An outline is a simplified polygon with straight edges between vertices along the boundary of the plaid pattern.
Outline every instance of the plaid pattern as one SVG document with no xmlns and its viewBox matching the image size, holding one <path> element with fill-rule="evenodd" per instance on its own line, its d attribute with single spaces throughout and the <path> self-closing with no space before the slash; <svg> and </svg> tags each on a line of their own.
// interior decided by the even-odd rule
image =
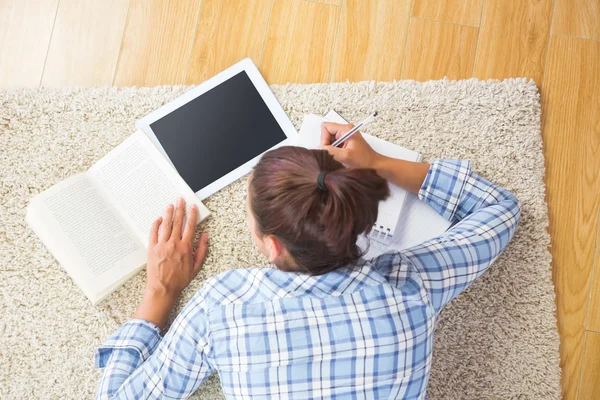
<svg viewBox="0 0 600 400">
<path fill-rule="evenodd" d="M 186 306 L 162 339 L 158 328 L 143 320 L 128 320 L 96 353 L 96 366 L 105 369 L 96 398 L 186 398 L 213 372 L 218 371 L 225 395 L 229 398 L 318 398 L 359 399 L 390 398 L 424 399 L 430 368 L 435 320 L 440 309 L 484 272 L 507 245 L 517 226 L 520 214 L 519 202 L 511 193 L 472 173 L 469 161 L 434 161 L 418 196 L 455 224 L 441 236 L 402 252 L 389 252 L 371 260 L 359 260 L 354 264 L 321 276 L 309 276 L 265 268 L 237 269 L 211 278 Z"/>
</svg>

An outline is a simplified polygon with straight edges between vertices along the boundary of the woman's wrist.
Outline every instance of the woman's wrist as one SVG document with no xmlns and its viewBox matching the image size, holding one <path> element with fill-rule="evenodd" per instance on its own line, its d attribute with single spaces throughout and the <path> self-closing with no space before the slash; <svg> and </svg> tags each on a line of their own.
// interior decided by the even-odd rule
<svg viewBox="0 0 600 400">
<path fill-rule="evenodd" d="M 375 153 L 372 159 L 370 168 L 374 169 L 377 173 L 379 175 L 385 178 L 384 174 L 385 175 L 390 175 L 386 171 L 389 167 L 391 158 L 390 158 L 379 153 Z"/>
<path fill-rule="evenodd" d="M 163 290 L 152 288 L 147 288 L 145 292 L 142 300 L 132 317 L 133 318 L 142 319 L 152 323 L 162 330 L 165 327 L 167 319 L 175 304 L 180 294 L 168 293 Z"/>
<path fill-rule="evenodd" d="M 429 163 L 413 162 L 384 156 L 378 153 L 372 164 L 377 174 L 390 182 L 412 193 L 418 193 L 429 169 Z"/>
</svg>

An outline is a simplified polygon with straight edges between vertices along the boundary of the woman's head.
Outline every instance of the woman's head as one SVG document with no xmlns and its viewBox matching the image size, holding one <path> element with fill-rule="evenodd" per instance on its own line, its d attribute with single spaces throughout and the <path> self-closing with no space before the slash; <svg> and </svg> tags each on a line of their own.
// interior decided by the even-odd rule
<svg viewBox="0 0 600 400">
<path fill-rule="evenodd" d="M 248 215 L 250 228 L 258 246 L 265 255 L 281 269 L 289 271 L 303 271 L 315 275 L 323 274 L 356 260 L 361 254 L 356 242 L 359 235 L 370 231 L 377 218 L 379 201 L 389 197 L 389 188 L 386 181 L 370 169 L 350 169 L 345 167 L 324 150 L 308 150 L 303 148 L 286 146 L 265 153 L 254 169 L 249 181 L 248 194 Z M 325 191 L 316 183 L 322 171 L 327 171 L 323 182 Z"/>
</svg>

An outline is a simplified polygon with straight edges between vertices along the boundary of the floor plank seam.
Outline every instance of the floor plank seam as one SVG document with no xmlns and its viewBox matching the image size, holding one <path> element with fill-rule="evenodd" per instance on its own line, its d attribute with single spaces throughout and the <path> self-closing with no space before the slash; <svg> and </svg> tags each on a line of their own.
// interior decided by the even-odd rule
<svg viewBox="0 0 600 400">
<path fill-rule="evenodd" d="M 271 0 L 271 3 L 267 19 L 263 41 L 263 46 L 262 44 L 260 59 L 257 66 L 259 68 L 261 67 L 264 55 L 266 45 L 266 41 L 268 36 L 268 32 L 273 8 L 275 0 Z"/>
<path fill-rule="evenodd" d="M 595 240 L 594 245 L 594 249 L 592 253 L 592 264 L 590 272 L 589 280 L 588 297 L 587 301 L 586 316 L 584 322 L 584 330 L 588 330 L 587 328 L 589 321 L 590 308 L 593 289 L 592 285 L 594 281 L 594 276 L 596 265 L 596 253 L 598 250 L 598 237 L 600 230 L 600 209 L 599 207 L 596 225 Z"/>
<path fill-rule="evenodd" d="M 43 77 L 45 72 L 46 64 L 48 57 L 50 47 L 52 40 L 53 35 L 56 21 L 60 6 L 60 0 L 58 0 L 56 9 L 54 17 L 52 29 L 50 34 L 50 38 L 49 38 L 43 65 L 39 80 L 38 87 L 42 87 Z"/>
<path fill-rule="evenodd" d="M 328 6 L 338 7 L 341 8 L 342 6 L 342 4 L 339 5 L 325 2 L 321 2 L 312 0 L 302 0 L 302 1 L 311 3 L 323 5 Z"/>
<path fill-rule="evenodd" d="M 338 18 L 336 28 L 336 30 L 332 47 L 332 57 L 327 79 L 328 83 L 333 81 L 333 77 L 332 72 L 335 65 L 335 61 L 336 55 L 335 50 L 337 45 L 337 41 L 339 33 L 340 28 L 341 18 L 344 2 L 344 0 L 342 0 L 338 14 Z"/>
<path fill-rule="evenodd" d="M 543 71 L 542 72 L 542 78 L 540 90 L 543 86 L 545 81 L 546 73 L 546 69 L 548 64 L 548 60 L 550 51 L 550 44 L 551 38 L 553 33 L 552 32 L 554 18 L 554 14 L 556 7 L 556 0 L 553 0 L 552 9 L 552 11 L 550 17 L 550 24 L 547 43 L 546 50 L 546 54 Z M 546 111 L 542 109 L 542 112 Z M 542 128 L 543 130 L 543 125 Z"/>
<path fill-rule="evenodd" d="M 552 33 L 552 35 L 566 37 L 573 39 L 577 39 L 594 42 L 599 43 L 600 43 L 600 40 L 591 38 L 582 37 L 564 34 L 554 33 Z"/>
<path fill-rule="evenodd" d="M 197 13 L 196 22 L 191 42 L 190 51 L 190 53 L 187 64 L 188 65 L 183 82 L 184 85 L 187 84 L 187 81 L 191 67 L 192 57 L 193 59 L 194 45 L 195 45 L 197 32 L 200 19 L 201 10 L 203 5 L 203 1 L 201 0 L 200 0 L 200 4 L 199 4 Z"/>
<path fill-rule="evenodd" d="M 114 68 L 112 73 L 111 86 L 114 86 L 118 65 L 121 58 L 121 54 L 123 50 L 123 42 L 125 35 L 125 33 L 129 16 L 131 5 L 131 1 L 133 0 L 129 0 L 128 5 L 128 9 L 126 14 L 125 23 L 123 24 L 123 28 L 121 36 L 121 40 L 119 48 L 119 52 L 117 56 L 117 59 L 115 63 Z"/>
<path fill-rule="evenodd" d="M 477 57 L 476 57 L 478 49 L 479 40 L 481 33 L 482 29 L 481 31 L 483 13 L 485 5 L 485 0 L 482 0 L 482 5 L 481 9 L 480 16 L 478 31 L 475 50 L 474 55 L 473 66 L 472 70 L 471 77 L 474 77 L 475 65 L 476 65 Z"/>
<path fill-rule="evenodd" d="M 582 370 L 583 360 L 587 339 L 587 334 L 586 336 L 584 332 L 584 337 L 582 347 L 580 359 L 579 372 L 577 378 L 577 385 L 575 397 L 575 400 L 579 399 L 580 390 L 581 386 Z"/>
<path fill-rule="evenodd" d="M 459 26 L 473 28 L 480 28 L 474 25 L 462 24 L 454 22 L 441 20 L 429 18 L 418 16 L 412 16 L 411 14 L 411 18 L 419 19 L 424 20 L 438 22 L 448 24 L 458 25 Z M 482 9 L 483 11 L 483 6 Z"/>
<path fill-rule="evenodd" d="M 406 31 L 406 35 L 403 53 L 402 65 L 401 66 L 400 74 L 398 78 L 399 80 L 402 79 L 403 68 L 404 68 L 406 57 L 406 53 L 408 45 L 408 42 L 410 34 L 410 27 L 411 21 L 413 17 L 412 14 L 414 10 L 414 6 L 415 0 L 411 0 L 411 4 L 410 9 L 408 14 L 408 18 Z"/>
</svg>

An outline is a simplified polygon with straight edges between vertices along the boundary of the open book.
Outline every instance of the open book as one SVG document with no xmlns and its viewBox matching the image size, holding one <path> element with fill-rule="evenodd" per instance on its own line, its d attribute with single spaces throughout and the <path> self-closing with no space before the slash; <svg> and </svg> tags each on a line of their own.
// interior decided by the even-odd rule
<svg viewBox="0 0 600 400">
<path fill-rule="evenodd" d="M 209 215 L 208 210 L 165 158 L 143 132 L 138 130 L 90 168 L 87 172 L 77 174 L 53 186 L 32 199 L 27 209 L 26 222 L 42 241 L 93 304 L 99 303 L 143 268 L 146 264 L 148 239 L 152 222 L 163 213 L 168 204 L 175 202 L 178 197 L 184 197 L 188 208 L 195 203 L 199 210 L 198 223 Z"/>
<path fill-rule="evenodd" d="M 376 226 L 369 237 L 363 236 L 359 237 L 357 244 L 363 249 L 369 248 L 363 258 L 370 259 L 391 250 L 400 250 L 408 248 L 440 235 L 448 229 L 451 224 L 417 196 L 394 185 L 390 184 L 390 197 L 379 204 L 379 211 Z M 297 145 L 308 148 L 316 148 L 320 142 L 320 123 L 327 121 L 341 123 L 348 123 L 345 119 L 332 109 L 325 117 L 314 115 L 305 115 L 298 139 Z M 365 139 L 374 150 L 387 156 L 412 161 L 421 161 L 420 154 L 383 140 L 363 133 Z"/>
</svg>

